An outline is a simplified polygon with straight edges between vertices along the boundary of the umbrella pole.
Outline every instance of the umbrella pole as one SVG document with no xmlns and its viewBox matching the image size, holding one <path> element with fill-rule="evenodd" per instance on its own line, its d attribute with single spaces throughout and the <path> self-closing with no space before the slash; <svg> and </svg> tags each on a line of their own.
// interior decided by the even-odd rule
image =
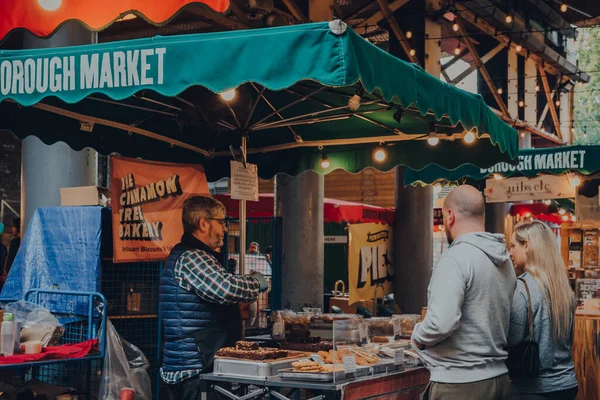
<svg viewBox="0 0 600 400">
<path fill-rule="evenodd" d="M 246 200 L 239 200 L 239 247 L 239 275 L 245 275 L 246 271 L 245 272 L 246 238 Z M 246 156 L 246 138 L 245 133 L 242 137 L 242 143 L 241 147 L 243 160 L 245 166 Z M 245 338 L 246 332 L 246 328 L 244 320 L 242 323 L 242 339 Z"/>
<path fill-rule="evenodd" d="M 243 276 L 246 272 L 245 268 L 246 242 L 246 200 L 239 200 L 239 236 L 240 240 L 239 265 L 239 273 Z M 242 156 L 244 159 L 244 163 L 245 165 L 246 149 L 246 137 L 247 136 L 243 135 L 241 149 L 242 147 Z"/>
</svg>

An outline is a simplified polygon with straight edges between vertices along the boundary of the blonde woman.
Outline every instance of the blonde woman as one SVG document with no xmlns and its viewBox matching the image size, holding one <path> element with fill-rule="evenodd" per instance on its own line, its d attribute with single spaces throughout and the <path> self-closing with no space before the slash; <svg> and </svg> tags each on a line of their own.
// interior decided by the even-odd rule
<svg viewBox="0 0 600 400">
<path fill-rule="evenodd" d="M 526 282 L 530 292 L 534 319 L 534 340 L 539 344 L 540 373 L 535 378 L 512 377 L 514 399 L 556 399 L 567 400 L 576 398 L 578 386 L 571 354 L 576 302 L 566 274 L 565 266 L 561 257 L 556 239 L 550 228 L 540 221 L 535 221 L 518 224 L 512 236 L 510 253 L 516 272 L 519 277 L 513 300 L 508 340 L 509 348 L 529 339 L 529 315 L 527 291 L 521 279 Z"/>
</svg>

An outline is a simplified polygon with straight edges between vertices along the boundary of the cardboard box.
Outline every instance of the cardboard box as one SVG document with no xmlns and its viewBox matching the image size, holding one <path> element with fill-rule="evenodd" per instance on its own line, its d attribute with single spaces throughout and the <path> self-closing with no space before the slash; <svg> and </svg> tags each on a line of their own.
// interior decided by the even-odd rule
<svg viewBox="0 0 600 400">
<path fill-rule="evenodd" d="M 61 206 L 95 206 L 99 205 L 104 206 L 110 206 L 110 191 L 106 188 L 94 186 L 84 186 L 80 187 L 60 188 L 61 200 Z"/>
</svg>

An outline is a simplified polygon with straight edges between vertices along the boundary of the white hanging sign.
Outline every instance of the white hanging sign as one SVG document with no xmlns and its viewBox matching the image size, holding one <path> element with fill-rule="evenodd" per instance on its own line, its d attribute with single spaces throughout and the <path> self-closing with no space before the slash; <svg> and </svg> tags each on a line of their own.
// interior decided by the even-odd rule
<svg viewBox="0 0 600 400">
<path fill-rule="evenodd" d="M 258 175 L 257 170 L 257 165 L 248 163 L 246 163 L 247 169 L 242 162 L 234 161 L 230 161 L 231 173 L 231 198 L 239 200 L 258 201 L 259 199 Z"/>
<path fill-rule="evenodd" d="M 568 198 L 574 198 L 576 194 L 576 187 L 572 186 L 568 175 L 542 175 L 532 178 L 523 177 L 502 179 L 501 180 L 491 179 L 486 180 L 485 196 L 487 202 L 506 202 Z"/>
</svg>

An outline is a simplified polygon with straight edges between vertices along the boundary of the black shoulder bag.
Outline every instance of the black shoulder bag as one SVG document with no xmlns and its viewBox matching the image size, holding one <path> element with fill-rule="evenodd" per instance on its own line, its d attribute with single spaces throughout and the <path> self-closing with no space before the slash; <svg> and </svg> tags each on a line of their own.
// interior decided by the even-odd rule
<svg viewBox="0 0 600 400">
<path fill-rule="evenodd" d="M 530 340 L 522 342 L 513 347 L 509 348 L 508 353 L 507 366 L 511 377 L 536 377 L 539 372 L 540 363 L 539 358 L 539 346 L 534 337 L 534 331 L 533 312 L 529 288 L 525 280 L 521 278 L 519 278 L 524 284 L 527 293 L 528 303 L 529 325 L 529 332 Z"/>
</svg>

